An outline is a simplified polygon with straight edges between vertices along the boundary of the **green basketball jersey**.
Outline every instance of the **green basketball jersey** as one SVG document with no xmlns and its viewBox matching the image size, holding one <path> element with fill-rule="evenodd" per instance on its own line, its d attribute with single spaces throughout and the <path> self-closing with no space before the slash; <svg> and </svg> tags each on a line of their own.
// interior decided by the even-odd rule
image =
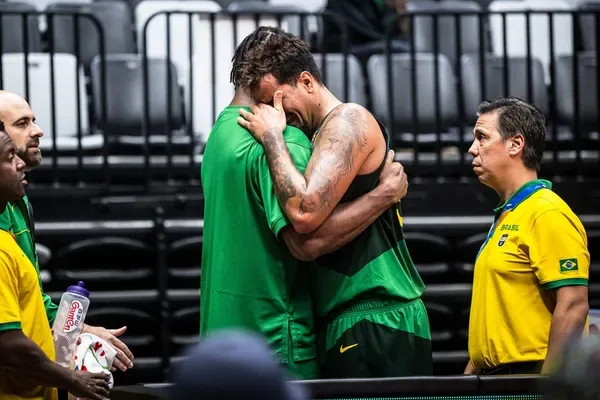
<svg viewBox="0 0 600 400">
<path fill-rule="evenodd" d="M 313 277 L 312 282 L 319 315 L 329 320 L 344 309 L 359 302 L 377 300 L 396 300 L 400 302 L 406 302 L 419 298 L 422 294 L 425 288 L 407 249 L 403 233 L 401 209 L 399 204 L 390 208 L 363 232 L 352 241 L 337 251 L 321 257 L 313 263 Z M 341 203 L 351 201 L 367 193 L 377 186 L 380 173 L 384 164 L 384 159 L 381 165 L 374 173 L 356 176 L 343 197 Z M 384 126 L 379 123 L 388 145 L 389 137 Z"/>
<path fill-rule="evenodd" d="M 310 293 L 309 266 L 293 257 L 278 235 L 289 223 L 278 203 L 263 147 L 237 121 L 239 107 L 230 106 L 221 111 L 207 142 L 201 168 L 202 183 L 205 200 L 201 282 L 201 313 L 200 334 L 205 335 L 222 328 L 245 328 L 262 334 L 283 362 L 287 362 L 290 349 L 294 362 L 316 358 L 316 349 L 313 308 Z M 307 137 L 298 129 L 288 127 L 283 134 L 291 156 L 298 170 L 304 171 L 310 158 L 311 146 Z"/>
<path fill-rule="evenodd" d="M 21 249 L 27 256 L 35 268 L 38 275 L 40 287 L 42 290 L 42 295 L 49 323 L 51 327 L 57 314 L 58 307 L 52 301 L 50 297 L 43 290 L 40 274 L 39 263 L 32 230 L 34 222 L 32 216 L 30 216 L 31 206 L 26 195 L 17 201 L 7 203 L 6 209 L 0 216 L 0 229 L 11 232 L 15 237 L 17 243 Z"/>
</svg>

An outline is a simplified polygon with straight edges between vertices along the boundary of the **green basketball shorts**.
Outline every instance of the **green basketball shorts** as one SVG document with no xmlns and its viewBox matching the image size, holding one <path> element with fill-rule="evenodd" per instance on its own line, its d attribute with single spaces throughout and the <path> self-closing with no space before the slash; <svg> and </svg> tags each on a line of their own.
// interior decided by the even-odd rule
<svg viewBox="0 0 600 400">
<path fill-rule="evenodd" d="M 321 353 L 321 373 L 323 379 L 348 378 L 373 378 L 433 375 L 430 327 L 426 309 L 421 299 L 409 302 L 377 301 L 361 303 L 347 309 L 327 324 L 325 336 L 320 340 L 325 351 Z"/>
</svg>

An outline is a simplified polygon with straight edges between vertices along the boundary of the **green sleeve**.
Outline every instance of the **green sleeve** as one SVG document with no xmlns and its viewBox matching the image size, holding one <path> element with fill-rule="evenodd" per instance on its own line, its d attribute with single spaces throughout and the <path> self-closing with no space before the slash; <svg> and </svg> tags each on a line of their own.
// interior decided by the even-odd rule
<svg viewBox="0 0 600 400">
<path fill-rule="evenodd" d="M 279 239 L 279 234 L 282 229 L 290 223 L 281 207 L 276 196 L 270 172 L 268 166 L 266 156 L 263 152 L 258 158 L 257 168 L 259 189 L 264 209 L 269 226 L 274 235 Z M 309 161 L 311 153 L 310 143 L 303 133 L 299 133 L 307 140 L 295 140 L 286 138 L 286 144 L 293 162 L 298 170 L 303 174 Z"/>
<path fill-rule="evenodd" d="M 57 314 L 58 306 L 52 302 L 52 300 L 50 296 L 43 292 L 42 291 L 42 295 L 45 307 L 46 312 L 50 327 L 52 327 L 53 324 Z"/>
</svg>

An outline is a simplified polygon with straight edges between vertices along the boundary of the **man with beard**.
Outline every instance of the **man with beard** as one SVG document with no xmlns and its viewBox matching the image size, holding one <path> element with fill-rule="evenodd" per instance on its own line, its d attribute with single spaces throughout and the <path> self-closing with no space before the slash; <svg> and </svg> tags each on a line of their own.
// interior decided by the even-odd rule
<svg viewBox="0 0 600 400">
<path fill-rule="evenodd" d="M 248 111 L 240 108 L 238 122 L 262 143 L 278 200 L 296 231 L 304 233 L 318 229 L 339 203 L 355 200 L 377 186 L 389 146 L 389 136 L 384 126 L 361 105 L 340 102 L 324 85 L 318 68 L 308 46 L 303 40 L 285 32 L 281 32 L 255 45 L 240 73 L 240 84 L 249 88 L 258 104 Z M 432 362 L 430 330 L 427 312 L 421 298 L 424 285 L 409 254 L 404 238 L 400 205 L 396 202 L 368 226 L 360 235 L 338 250 L 315 260 L 312 281 L 317 311 L 325 324 L 322 351 L 324 355 L 321 372 L 324 378 L 373 378 L 432 374 Z M 299 170 L 294 164 L 283 135 L 286 124 L 303 128 L 313 139 L 313 152 L 305 171 Z"/>
<path fill-rule="evenodd" d="M 6 132 L 16 147 L 17 154 L 25 163 L 27 172 L 41 165 L 42 157 L 38 142 L 44 133 L 36 123 L 35 116 L 26 100 L 16 94 L 5 91 L 0 91 L 0 119 L 4 124 Z M 39 266 L 34 237 L 34 224 L 32 208 L 25 194 L 22 198 L 8 202 L 6 208 L 0 217 L 0 228 L 12 232 L 18 244 L 34 266 L 39 276 Z M 124 371 L 133 366 L 133 355 L 125 344 L 117 338 L 126 332 L 126 326 L 115 330 L 111 330 L 101 327 L 95 327 L 84 324 L 81 333 L 91 333 L 105 340 L 117 350 L 117 356 L 114 362 L 114 367 Z M 42 295 L 49 323 L 51 327 L 57 314 L 58 307 L 42 289 Z M 39 279 L 40 288 L 42 286 L 41 279 Z"/>
</svg>

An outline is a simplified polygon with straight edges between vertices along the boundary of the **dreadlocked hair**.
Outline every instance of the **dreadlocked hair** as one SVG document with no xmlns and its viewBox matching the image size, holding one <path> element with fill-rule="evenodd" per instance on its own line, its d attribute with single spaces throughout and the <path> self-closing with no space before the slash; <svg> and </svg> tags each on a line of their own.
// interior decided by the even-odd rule
<svg viewBox="0 0 600 400">
<path fill-rule="evenodd" d="M 257 28 L 254 32 L 247 36 L 237 47 L 232 58 L 232 69 L 230 73 L 230 81 L 236 89 L 241 84 L 241 75 L 247 62 L 247 53 L 255 46 L 265 41 L 273 34 L 280 34 L 285 33 L 280 28 L 267 26 L 262 26 Z"/>
</svg>

